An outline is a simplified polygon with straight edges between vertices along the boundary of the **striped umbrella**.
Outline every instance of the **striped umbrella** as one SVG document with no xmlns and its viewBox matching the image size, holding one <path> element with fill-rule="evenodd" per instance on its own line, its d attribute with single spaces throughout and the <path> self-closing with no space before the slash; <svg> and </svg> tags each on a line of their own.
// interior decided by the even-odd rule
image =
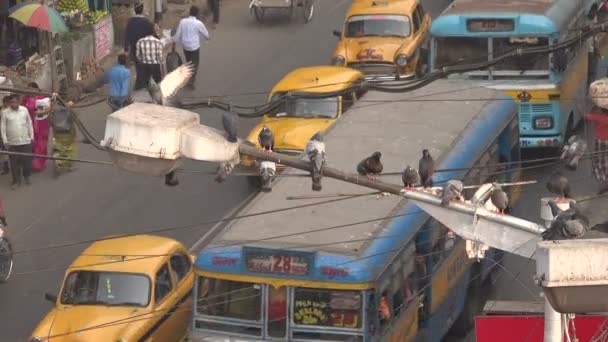
<svg viewBox="0 0 608 342">
<path fill-rule="evenodd" d="M 68 29 L 61 15 L 54 9 L 46 5 L 43 5 L 39 3 L 29 2 L 23 2 L 14 6 L 9 9 L 10 17 L 22 23 L 27 26 L 36 28 L 54 33 L 63 32 L 67 32 Z"/>
</svg>

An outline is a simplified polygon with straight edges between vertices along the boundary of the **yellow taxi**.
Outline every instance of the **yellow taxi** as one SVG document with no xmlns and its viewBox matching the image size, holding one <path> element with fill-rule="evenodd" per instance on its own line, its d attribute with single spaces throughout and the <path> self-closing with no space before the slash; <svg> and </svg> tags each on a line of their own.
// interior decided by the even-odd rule
<svg viewBox="0 0 608 342">
<path fill-rule="evenodd" d="M 54 307 L 38 325 L 31 336 L 29 341 L 105 341 L 120 342 L 143 341 L 181 341 L 186 337 L 192 310 L 193 260 L 181 243 L 169 238 L 147 235 L 138 235 L 95 242 L 82 252 L 66 271 L 64 281 L 58 296 L 46 294 L 45 298 L 53 303 Z"/>
<path fill-rule="evenodd" d="M 302 153 L 307 143 L 316 132 L 324 132 L 336 122 L 340 117 L 362 94 L 356 86 L 364 80 L 364 75 L 359 71 L 349 68 L 338 66 L 314 66 L 299 68 L 286 75 L 275 85 L 270 94 L 269 101 L 274 101 L 289 93 L 295 96 L 287 98 L 278 108 L 266 114 L 262 119 L 249 133 L 246 139 L 259 148 L 258 135 L 266 124 L 274 134 L 274 146 L 275 152 L 296 156 Z M 251 168 L 255 161 L 249 157 L 244 156 L 241 161 L 241 167 Z M 277 165 L 279 170 L 284 169 L 281 165 Z"/>
<path fill-rule="evenodd" d="M 340 39 L 332 60 L 332 65 L 343 65 L 359 69 L 371 80 L 390 80 L 409 79 L 421 74 L 427 45 L 431 18 L 424 10 L 419 0 L 354 0 L 347 14 L 343 32 L 337 30 L 332 33 Z"/>
</svg>

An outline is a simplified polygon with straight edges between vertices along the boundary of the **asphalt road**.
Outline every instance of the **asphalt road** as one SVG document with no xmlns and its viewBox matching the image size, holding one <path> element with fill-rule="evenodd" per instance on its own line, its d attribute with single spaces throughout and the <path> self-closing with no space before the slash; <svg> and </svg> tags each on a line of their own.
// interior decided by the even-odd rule
<svg viewBox="0 0 608 342">
<path fill-rule="evenodd" d="M 175 229 L 160 233 L 180 240 L 188 246 L 194 245 L 209 229 L 211 225 L 197 223 L 221 218 L 245 200 L 251 193 L 244 177 L 231 177 L 223 185 L 215 184 L 211 175 L 193 173 L 180 175 L 181 186 L 174 188 L 163 186 L 163 179 L 144 177 L 123 173 L 111 167 L 89 164 L 81 164 L 76 172 L 54 179 L 49 171 L 33 176 L 33 186 L 13 191 L 9 190 L 10 176 L 0 177 L 0 189 L 9 220 L 14 248 L 18 253 L 15 257 L 14 275 L 7 284 L 0 284 L 0 328 L 2 341 L 24 341 L 51 306 L 43 298 L 44 292 L 57 293 L 66 267 L 87 245 L 80 242 L 116 234 L 149 232 L 159 229 L 189 225 L 189 228 Z M 229 95 L 267 91 L 284 75 L 296 67 L 328 63 L 336 43 L 330 31 L 339 29 L 350 0 L 317 0 L 314 19 L 307 25 L 298 17 L 291 21 L 277 17 L 263 25 L 257 24 L 248 11 L 246 2 L 227 0 L 222 4 L 222 20 L 217 30 L 211 32 L 212 40 L 202 47 L 201 65 L 195 91 L 185 91 L 182 96 L 198 98 L 210 95 Z M 81 111 L 85 123 L 97 138 L 102 139 L 105 121 L 109 108 L 103 103 Z M 78 144 L 79 158 L 108 161 L 107 156 L 88 145 Z M 220 112 L 206 110 L 200 112 L 202 123 L 220 128 Z M 265 95 L 232 97 L 233 103 L 260 104 L 266 100 Z M 182 167 L 192 170 L 215 170 L 214 166 L 203 163 L 189 162 Z M 426 10 L 436 15 L 446 1 L 426 1 Z M 255 120 L 241 120 L 240 136 L 244 136 L 254 124 Z M 51 247 L 66 244 L 70 246 L 58 248 Z"/>
</svg>

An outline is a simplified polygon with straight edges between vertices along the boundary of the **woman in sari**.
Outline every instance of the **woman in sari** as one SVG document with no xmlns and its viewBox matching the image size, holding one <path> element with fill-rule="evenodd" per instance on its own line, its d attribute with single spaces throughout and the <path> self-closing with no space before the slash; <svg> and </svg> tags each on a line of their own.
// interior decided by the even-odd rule
<svg viewBox="0 0 608 342">
<path fill-rule="evenodd" d="M 23 96 L 22 105 L 27 108 L 31 116 L 34 131 L 33 154 L 43 155 L 47 155 L 50 127 L 48 116 L 51 110 L 50 104 L 47 108 L 37 106 L 37 101 L 47 97 L 42 96 L 27 95 Z M 32 163 L 32 171 L 37 172 L 42 172 L 46 167 L 46 158 L 34 157 Z M 28 83 L 28 88 L 35 90 L 40 90 L 38 86 L 35 82 Z"/>
</svg>

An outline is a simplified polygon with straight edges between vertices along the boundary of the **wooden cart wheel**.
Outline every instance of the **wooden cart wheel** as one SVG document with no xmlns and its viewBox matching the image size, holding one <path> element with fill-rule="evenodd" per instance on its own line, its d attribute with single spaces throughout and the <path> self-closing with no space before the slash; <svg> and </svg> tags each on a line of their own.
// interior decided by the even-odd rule
<svg viewBox="0 0 608 342">
<path fill-rule="evenodd" d="M 265 11 L 264 9 L 257 6 L 256 5 L 253 9 L 255 17 L 258 23 L 262 23 L 264 18 Z"/>
<path fill-rule="evenodd" d="M 306 23 L 310 22 L 313 16 L 314 12 L 314 7 L 313 0 L 303 0 L 302 12 L 303 18 Z"/>
</svg>

